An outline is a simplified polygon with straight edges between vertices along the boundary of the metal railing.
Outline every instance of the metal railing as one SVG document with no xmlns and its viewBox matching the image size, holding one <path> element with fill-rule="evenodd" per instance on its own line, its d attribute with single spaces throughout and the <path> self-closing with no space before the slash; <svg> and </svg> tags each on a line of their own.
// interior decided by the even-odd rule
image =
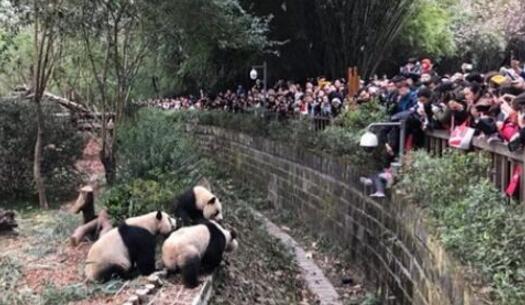
<svg viewBox="0 0 525 305">
<path fill-rule="evenodd" d="M 250 114 L 255 115 L 259 117 L 264 118 L 269 121 L 275 120 L 277 121 L 281 121 L 293 119 L 308 119 L 311 123 L 312 129 L 317 132 L 325 130 L 328 127 L 332 125 L 333 121 L 333 117 L 327 116 L 320 116 L 322 115 L 314 116 L 308 115 L 302 116 L 296 113 L 291 113 L 281 114 L 263 109 L 249 109 L 244 112 L 244 114 Z"/>
<path fill-rule="evenodd" d="M 324 130 L 332 124 L 332 121 L 333 119 L 329 117 L 319 116 L 317 117 L 315 117 L 311 118 L 312 123 L 315 131 L 322 131 Z"/>
<path fill-rule="evenodd" d="M 491 167 L 490 178 L 497 188 L 504 192 L 507 188 L 512 178 L 516 165 L 521 165 L 522 170 L 519 189 L 515 195 L 515 199 L 522 203 L 525 203 L 525 153 L 521 152 L 520 153 L 510 152 L 506 144 L 500 143 L 489 144 L 483 139 L 473 138 L 472 148 L 476 151 L 482 151 L 487 153 L 491 161 Z M 449 148 L 448 142 L 449 138 L 449 132 L 442 130 L 436 130 L 431 132 L 427 132 L 426 148 L 428 152 L 436 156 L 442 156 L 445 150 Z"/>
</svg>

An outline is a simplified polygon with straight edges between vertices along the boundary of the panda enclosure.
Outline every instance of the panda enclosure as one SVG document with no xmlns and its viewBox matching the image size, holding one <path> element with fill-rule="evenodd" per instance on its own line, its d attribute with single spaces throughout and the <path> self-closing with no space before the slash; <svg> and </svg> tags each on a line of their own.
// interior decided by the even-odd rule
<svg viewBox="0 0 525 305">
<path fill-rule="evenodd" d="M 84 174 L 86 181 L 91 182 L 93 189 L 83 188 L 69 196 L 72 200 L 66 200 L 47 211 L 35 208 L 30 202 L 13 205 L 18 226 L 15 231 L 0 234 L 0 288 L 7 293 L 0 294 L 0 304 L 75 304 L 79 305 L 102 304 L 125 304 L 149 283 L 146 277 L 139 277 L 129 281 L 117 278 L 103 284 L 89 284 L 85 282 L 84 268 L 86 255 L 92 243 L 86 238 L 89 234 L 82 231 L 85 220 L 75 205 L 86 200 L 86 191 L 94 191 L 94 207 L 98 213 L 102 207 L 103 197 L 108 186 L 104 184 L 104 167 L 99 160 L 100 140 L 91 137 L 85 141 L 82 155 L 76 162 L 75 167 Z M 265 231 L 264 226 L 249 212 L 253 202 L 265 203 L 266 199 L 264 195 L 234 183 L 229 175 L 219 170 L 206 170 L 207 174 L 224 206 L 225 221 L 239 233 L 241 245 L 236 253 L 227 254 L 226 259 L 215 274 L 213 284 L 213 294 L 210 304 L 314 304 L 318 302 L 317 297 L 309 290 L 291 253 Z M 310 236 L 301 233 L 301 229 L 285 219 L 278 219 L 284 230 L 296 236 L 310 258 L 314 258 L 336 287 L 338 292 L 351 304 L 360 304 L 371 298 L 361 283 L 359 273 L 344 263 L 337 250 Z M 151 294 L 143 304 L 188 304 L 199 291 L 184 289 L 179 276 L 166 281 L 162 287 Z"/>
</svg>

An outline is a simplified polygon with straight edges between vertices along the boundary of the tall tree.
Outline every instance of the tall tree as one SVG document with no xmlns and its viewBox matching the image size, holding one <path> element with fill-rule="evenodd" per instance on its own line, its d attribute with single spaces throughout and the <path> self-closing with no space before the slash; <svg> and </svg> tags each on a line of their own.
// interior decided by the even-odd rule
<svg viewBox="0 0 525 305">
<path fill-rule="evenodd" d="M 181 89 L 188 89 L 194 91 L 203 88 L 209 89 L 235 81 L 241 72 L 245 77 L 246 72 L 253 63 L 255 58 L 265 52 L 270 52 L 275 44 L 267 39 L 268 27 L 268 18 L 255 16 L 247 12 L 240 4 L 238 0 L 179 0 L 175 1 L 153 0 L 154 14 L 160 24 L 154 29 L 154 33 L 166 39 L 158 45 L 162 51 L 168 51 L 166 58 L 176 61 L 167 63 L 171 73 L 177 77 L 173 85 Z M 172 45 L 171 49 L 163 48 L 162 45 Z"/>
<path fill-rule="evenodd" d="M 61 50 L 60 37 L 62 28 L 63 14 L 62 8 L 63 4 L 63 0 L 32 0 L 33 25 L 34 29 L 33 36 L 33 59 L 31 75 L 32 82 L 31 87 L 32 99 L 36 107 L 37 125 L 37 136 L 35 144 L 33 170 L 35 183 L 39 198 L 39 204 L 41 208 L 48 208 L 48 204 L 44 181 L 41 171 L 42 165 L 42 151 L 43 147 L 44 127 L 42 108 L 42 103 L 43 97 L 55 65 L 61 54 Z"/>
<path fill-rule="evenodd" d="M 508 52 L 509 42 L 513 40 L 525 40 L 525 18 L 523 18 L 525 11 L 525 2 L 521 0 L 496 0 L 492 1 L 474 0 L 460 0 L 449 6 L 454 18 L 453 23 L 455 40 L 457 45 L 461 46 L 459 56 L 466 60 L 472 60 L 478 70 L 483 71 L 497 68 L 503 64 L 505 59 L 510 57 Z"/>
<path fill-rule="evenodd" d="M 400 33 L 411 14 L 415 0 L 337 0 L 331 1 L 315 0 L 316 10 L 319 17 L 322 36 L 322 42 L 325 46 L 324 61 L 326 65 L 325 69 L 330 75 L 335 76 L 341 75 L 349 65 L 357 65 L 365 76 L 373 74 L 383 61 L 386 53 Z"/>
<path fill-rule="evenodd" d="M 314 76 L 322 74 L 332 77 L 339 77 L 344 76 L 348 66 L 358 66 L 363 74 L 368 75 L 373 74 L 391 52 L 392 47 L 406 23 L 412 16 L 417 0 L 314 0 L 310 1 L 296 0 L 269 0 L 265 1 L 243 0 L 244 5 L 255 14 L 271 14 L 275 16 L 271 24 L 270 39 L 285 40 L 286 44 L 278 48 L 283 55 L 274 62 L 279 70 L 284 70 L 285 74 L 291 74 L 297 77 Z"/>
<path fill-rule="evenodd" d="M 116 144 L 114 134 L 124 115 L 124 111 L 129 99 L 136 77 L 149 50 L 150 40 L 147 33 L 143 31 L 144 23 L 147 19 L 144 13 L 148 7 L 147 1 L 138 1 L 122 0 L 116 1 L 94 0 L 78 0 L 80 9 L 77 19 L 80 27 L 84 49 L 89 59 L 91 71 L 96 81 L 99 103 L 102 109 L 102 124 L 101 135 L 102 141 L 101 160 L 105 168 L 107 182 L 111 185 L 116 179 L 116 165 L 115 154 Z"/>
</svg>

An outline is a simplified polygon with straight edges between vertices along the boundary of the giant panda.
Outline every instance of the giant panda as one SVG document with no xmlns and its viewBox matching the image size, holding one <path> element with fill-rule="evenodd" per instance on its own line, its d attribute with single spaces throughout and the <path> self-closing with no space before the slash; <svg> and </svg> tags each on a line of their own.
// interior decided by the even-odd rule
<svg viewBox="0 0 525 305">
<path fill-rule="evenodd" d="M 174 213 L 180 226 L 193 225 L 205 219 L 218 221 L 222 221 L 223 217 L 222 212 L 222 204 L 216 196 L 204 186 L 195 186 L 177 197 L 173 206 Z"/>
<path fill-rule="evenodd" d="M 184 285 L 189 288 L 193 288 L 199 285 L 198 276 L 202 273 L 208 274 L 221 264 L 224 251 L 234 251 L 238 246 L 237 237 L 235 232 L 226 230 L 214 221 L 205 220 L 196 225 L 181 228 L 171 234 L 165 241 L 162 247 L 162 263 L 169 273 L 181 271 Z"/>
<path fill-rule="evenodd" d="M 107 281 L 115 274 L 125 278 L 129 277 L 136 266 L 139 271 L 142 275 L 147 275 L 152 273 L 155 268 L 155 259 L 156 237 L 157 234 L 167 235 L 176 228 L 175 220 L 166 213 L 158 211 L 144 215 L 127 219 L 117 228 L 112 229 L 102 236 L 93 244 L 88 253 L 85 269 L 85 273 L 88 279 L 92 281 Z"/>
</svg>

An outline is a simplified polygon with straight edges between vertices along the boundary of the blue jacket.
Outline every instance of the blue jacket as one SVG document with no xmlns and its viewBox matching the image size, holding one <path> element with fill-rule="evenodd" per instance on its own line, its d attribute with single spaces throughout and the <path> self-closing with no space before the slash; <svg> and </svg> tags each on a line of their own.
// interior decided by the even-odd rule
<svg viewBox="0 0 525 305">
<path fill-rule="evenodd" d="M 394 108 L 394 109 L 392 114 L 396 114 L 401 112 L 406 111 L 414 107 L 417 103 L 417 95 L 415 91 L 411 91 L 411 92 L 400 99 L 400 100 Z"/>
</svg>

